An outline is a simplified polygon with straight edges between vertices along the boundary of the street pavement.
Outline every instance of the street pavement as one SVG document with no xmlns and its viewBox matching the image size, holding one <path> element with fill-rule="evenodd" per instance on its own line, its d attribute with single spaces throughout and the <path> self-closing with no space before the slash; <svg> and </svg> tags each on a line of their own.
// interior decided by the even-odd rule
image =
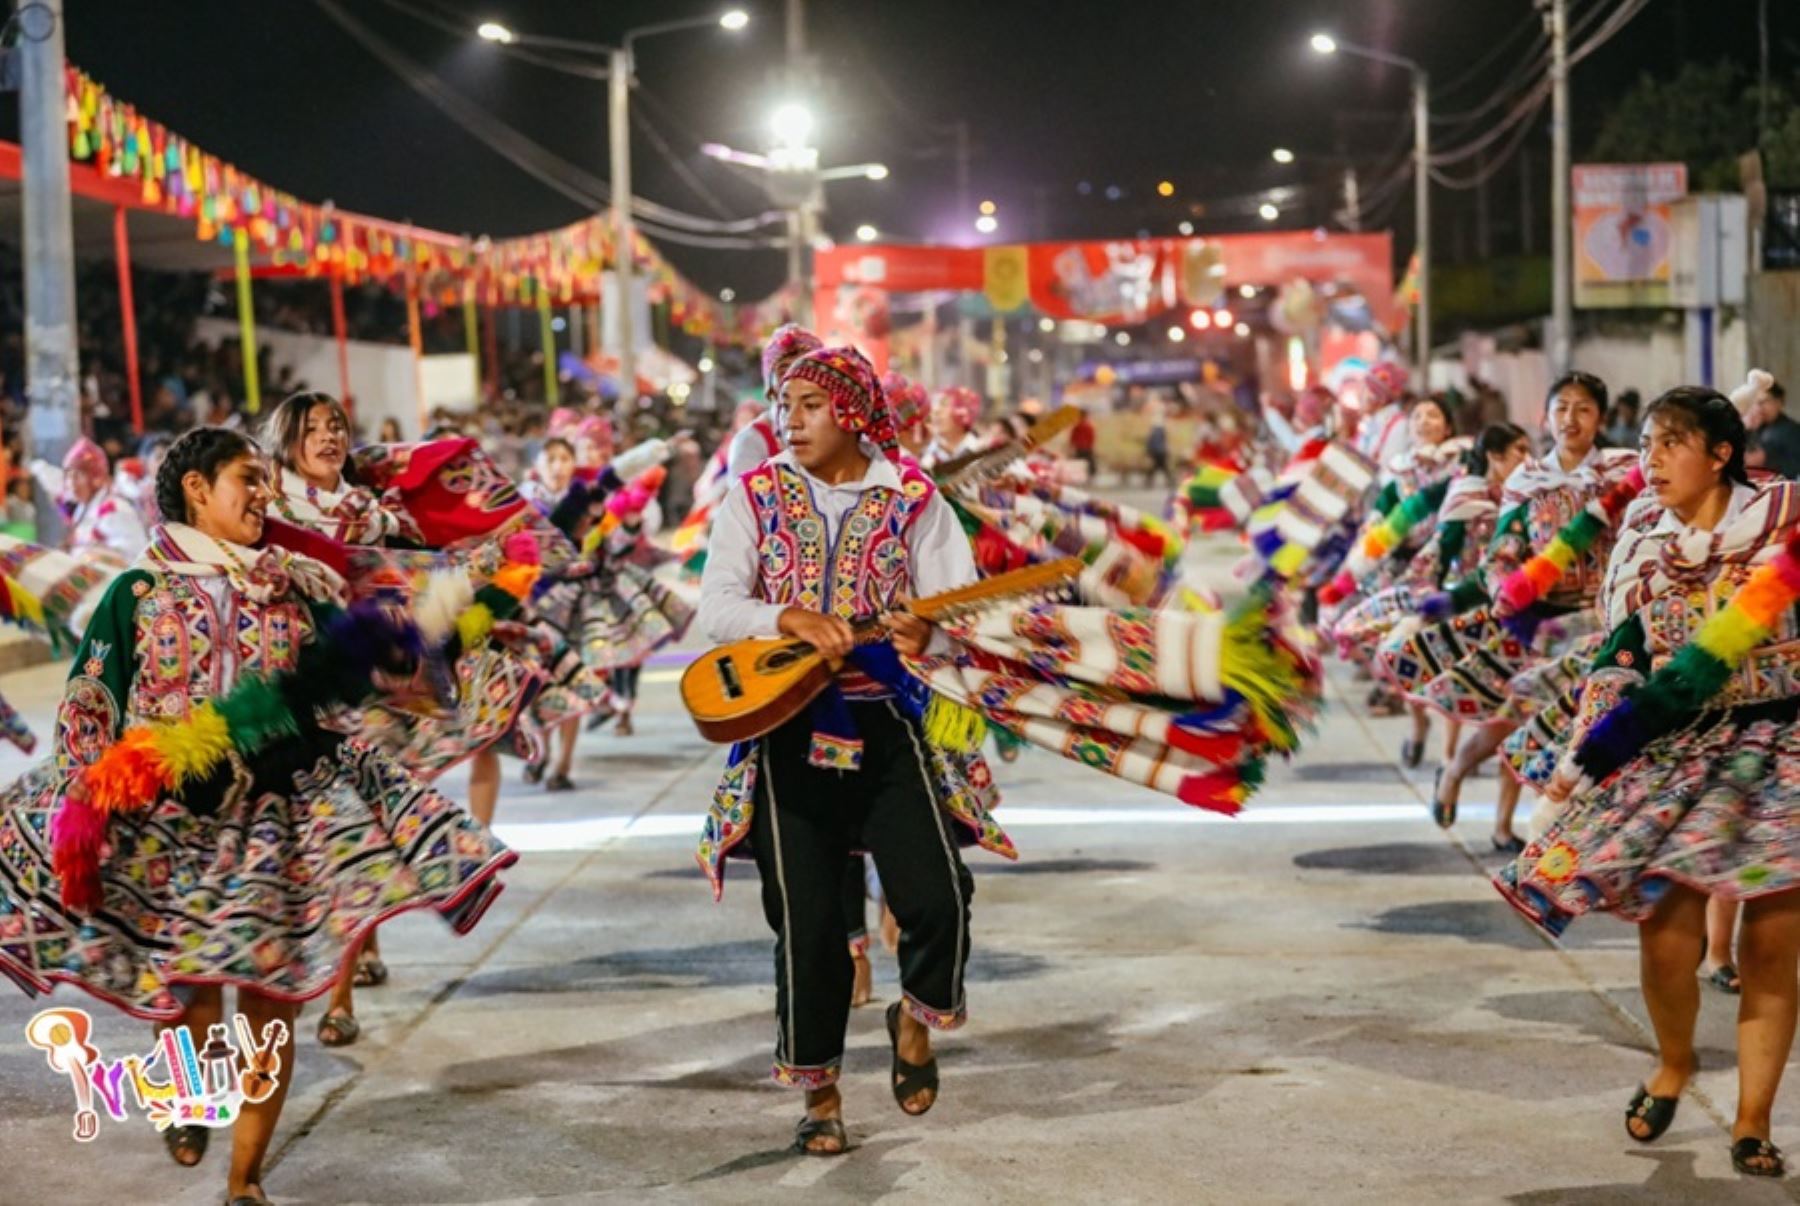
<svg viewBox="0 0 1800 1206">
<path fill-rule="evenodd" d="M 763 1202 L 804 1194 L 812 1202 L 1755 1202 L 1788 1200 L 1784 1186 L 1738 1179 L 1728 1163 L 1735 1001 L 1708 989 L 1702 1012 L 1701 1074 L 1668 1136 L 1644 1148 L 1624 1134 L 1623 1105 L 1651 1064 L 1631 927 L 1604 917 L 1583 922 L 1557 947 L 1520 922 L 1489 887 L 1492 774 L 1472 781 L 1456 832 L 1436 830 L 1425 810 L 1433 762 L 1407 773 L 1395 761 L 1402 725 L 1345 705 L 1362 690 L 1336 667 L 1323 725 L 1237 820 L 1215 818 L 1036 751 L 996 770 L 1019 863 L 972 853 L 976 884 L 969 1026 L 940 1041 L 943 1098 L 926 1118 L 904 1117 L 888 1094 L 882 1008 L 898 994 L 894 959 L 876 948 L 876 1003 L 852 1016 L 844 1089 L 852 1152 L 828 1161 L 785 1151 L 802 1099 L 766 1079 L 774 1033 L 771 952 L 753 865 L 734 862 L 723 903 L 714 904 L 691 853 L 722 751 L 698 738 L 676 699 L 674 666 L 647 670 L 637 736 L 587 735 L 570 795 L 524 787 L 510 762 L 497 828 L 522 854 L 502 898 L 473 934 L 455 939 L 433 915 L 406 915 L 381 931 L 392 982 L 358 996 L 365 1037 L 341 1052 L 316 1043 L 317 1003 L 302 1014 L 298 1069 L 264 1187 L 281 1203 Z M 22 1037 L 37 1006 L 0 985 L 0 1204 L 218 1202 L 228 1147 L 219 1141 L 198 1171 L 177 1168 L 148 1124 L 105 1121 L 94 1143 L 72 1141 L 70 1087 Z M 0 688 L 47 738 L 63 666 L 41 666 L 0 677 Z M 147 1048 L 148 1027 L 95 1005 L 96 1041 L 109 1056 Z M 1235 552 L 1217 539 L 1190 554 L 1192 573 L 1218 581 Z M 1800 1151 L 1800 1114 L 1791 1091 L 1777 1112 L 1776 1140 Z M 458 797 L 467 777 L 453 771 L 443 786 Z M 0 777 L 26 764 L 9 750 Z"/>
</svg>

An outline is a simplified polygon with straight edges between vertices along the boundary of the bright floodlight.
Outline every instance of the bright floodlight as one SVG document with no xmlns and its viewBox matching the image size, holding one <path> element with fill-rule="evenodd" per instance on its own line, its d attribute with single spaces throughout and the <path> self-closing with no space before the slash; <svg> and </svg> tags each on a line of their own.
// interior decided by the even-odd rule
<svg viewBox="0 0 1800 1206">
<path fill-rule="evenodd" d="M 1195 229 L 1194 224 L 1190 221 L 1184 220 L 1178 224 L 1178 230 L 1181 235 L 1186 236 L 1192 236 Z"/>
<path fill-rule="evenodd" d="M 1206 311 L 1202 309 L 1196 309 L 1190 313 L 1188 323 L 1197 330 L 1209 330 L 1212 325 L 1212 316 Z"/>
<path fill-rule="evenodd" d="M 476 32 L 481 39 L 501 44 L 512 44 L 515 40 L 515 34 L 506 26 L 496 22 L 488 21 L 480 24 Z"/>
<path fill-rule="evenodd" d="M 884 164 L 876 163 L 868 166 L 865 170 L 866 179 L 879 181 L 889 177 L 889 168 Z"/>
<path fill-rule="evenodd" d="M 720 17 L 720 26 L 726 30 L 735 32 L 744 29 L 749 22 L 749 16 L 744 10 L 734 9 L 726 12 Z"/>
<path fill-rule="evenodd" d="M 861 242 L 867 243 L 872 242 L 878 237 L 879 232 L 875 226 L 866 223 L 858 226 L 855 232 L 856 238 Z"/>
<path fill-rule="evenodd" d="M 1239 296 L 1245 299 L 1254 299 L 1257 293 L 1255 285 L 1245 284 L 1239 287 Z"/>
<path fill-rule="evenodd" d="M 997 218 L 990 214 L 983 214 L 976 219 L 975 227 L 978 232 L 985 234 L 990 234 L 996 232 L 998 225 Z"/>
<path fill-rule="evenodd" d="M 1271 154 L 1274 161 L 1279 164 L 1285 165 L 1292 164 L 1295 160 L 1294 152 L 1284 147 L 1277 147 L 1272 150 Z"/>
<path fill-rule="evenodd" d="M 1235 326 L 1234 330 L 1236 335 L 1240 337 L 1248 337 L 1252 331 L 1250 327 L 1247 323 L 1239 321 Z"/>
<path fill-rule="evenodd" d="M 991 200 L 983 200 L 979 206 L 979 212 L 984 215 L 992 215 L 996 213 L 997 209 L 996 203 Z"/>
<path fill-rule="evenodd" d="M 728 303 L 732 302 L 736 298 L 735 290 L 729 287 L 725 287 L 720 290 L 719 294 L 721 301 Z"/>
<path fill-rule="evenodd" d="M 1234 322 L 1234 317 L 1230 309 L 1220 308 L 1213 313 L 1213 322 L 1216 327 L 1222 329 L 1232 326 Z"/>
<path fill-rule="evenodd" d="M 697 363 L 696 367 L 700 373 L 712 372 L 716 364 L 710 356 L 703 356 Z"/>
<path fill-rule="evenodd" d="M 1273 222 L 1279 217 L 1279 210 L 1273 203 L 1264 203 L 1259 208 L 1259 215 L 1264 221 Z"/>
<path fill-rule="evenodd" d="M 798 148 L 807 145 L 813 131 L 813 116 L 805 106 L 790 102 L 779 106 L 772 116 L 771 127 L 778 144 L 785 147 Z"/>
<path fill-rule="evenodd" d="M 1040 331 L 1047 334 L 1054 333 L 1056 329 L 1056 323 L 1054 319 L 1047 316 L 1040 319 L 1038 324 Z"/>
<path fill-rule="evenodd" d="M 1310 43 L 1311 47 L 1316 53 L 1327 55 L 1335 53 L 1338 48 L 1336 42 L 1329 34 L 1318 33 L 1311 36 Z"/>
<path fill-rule="evenodd" d="M 1131 342 L 1131 337 L 1129 332 L 1121 331 L 1115 334 L 1115 341 L 1120 347 L 1128 346 Z"/>
<path fill-rule="evenodd" d="M 1178 344 L 1186 339 L 1186 331 L 1181 326 L 1173 326 L 1168 329 L 1167 335 L 1170 341 Z"/>
</svg>

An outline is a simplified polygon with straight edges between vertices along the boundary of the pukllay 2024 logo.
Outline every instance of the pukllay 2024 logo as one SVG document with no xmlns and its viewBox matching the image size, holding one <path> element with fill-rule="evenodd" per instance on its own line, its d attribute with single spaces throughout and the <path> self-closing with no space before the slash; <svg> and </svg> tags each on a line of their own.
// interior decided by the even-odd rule
<svg viewBox="0 0 1800 1206">
<path fill-rule="evenodd" d="M 50 1069 L 71 1079 L 76 1104 L 74 1138 L 84 1142 L 93 1140 L 99 1132 L 99 1107 L 115 1121 L 127 1121 L 129 1101 L 161 1132 L 171 1126 L 228 1127 L 236 1120 L 245 1105 L 268 1101 L 279 1085 L 281 1047 L 288 1041 L 287 1024 L 278 1020 L 265 1023 L 259 1041 L 244 1015 L 234 1015 L 235 1047 L 225 1023 L 211 1025 L 205 1043 L 198 1048 L 187 1025 L 168 1028 L 157 1035 L 157 1045 L 147 1054 L 106 1060 L 94 1042 L 91 1017 L 81 1009 L 57 1008 L 38 1012 L 25 1027 L 27 1041 L 44 1052 Z"/>
</svg>

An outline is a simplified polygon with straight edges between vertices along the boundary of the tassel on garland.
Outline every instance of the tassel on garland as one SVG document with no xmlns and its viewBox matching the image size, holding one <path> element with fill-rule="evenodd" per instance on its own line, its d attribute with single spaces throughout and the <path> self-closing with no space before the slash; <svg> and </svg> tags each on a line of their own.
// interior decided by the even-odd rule
<svg viewBox="0 0 1800 1206">
<path fill-rule="evenodd" d="M 1598 784 L 1644 750 L 1648 745 L 1694 719 L 1727 684 L 1749 653 L 1769 640 L 1779 626 L 1782 616 L 1800 600 L 1800 531 L 1788 538 L 1775 559 L 1757 568 L 1720 611 L 1704 621 L 1693 638 L 1642 683 L 1626 691 L 1622 699 L 1594 724 L 1572 758 L 1584 781 Z"/>
<path fill-rule="evenodd" d="M 1278 637 L 1270 618 L 1271 600 L 1265 590 L 1253 590 L 1228 618 L 1222 648 L 1220 681 L 1225 687 L 1242 695 L 1272 747 L 1284 753 L 1298 748 L 1299 733 L 1290 716 L 1290 710 L 1304 698 L 1310 676 L 1303 658 Z"/>
<path fill-rule="evenodd" d="M 276 741 L 299 733 L 301 713 L 333 704 L 357 704 L 376 691 L 372 673 L 410 663 L 426 646 L 412 618 L 396 619 L 379 604 L 365 600 L 333 615 L 311 644 L 302 647 L 294 670 L 272 675 L 246 674 L 224 695 L 199 705 L 184 720 L 131 726 L 91 764 L 75 772 L 52 820 L 52 865 L 60 880 L 62 904 L 76 914 L 92 913 L 101 905 L 99 860 L 109 814 L 142 810 L 179 788 L 212 775 L 232 750 L 247 758 Z M 459 640 L 480 626 L 464 623 L 470 611 L 484 615 L 483 640 L 497 614 L 512 615 L 530 593 L 541 567 L 535 564 L 509 564 L 501 569 L 451 627 Z M 465 650 L 480 642 L 461 640 Z"/>
<path fill-rule="evenodd" d="M 1521 613 L 1545 597 L 1561 578 L 1616 522 L 1625 509 L 1644 489 L 1641 467 L 1634 467 L 1628 475 L 1608 488 L 1602 495 L 1560 529 L 1547 547 L 1506 578 L 1495 593 L 1496 614 L 1503 618 Z"/>
<path fill-rule="evenodd" d="M 1202 466 L 1181 488 L 1180 495 L 1190 508 L 1199 511 L 1208 511 L 1222 509 L 1224 505 L 1220 491 L 1239 475 L 1234 472 L 1212 464 Z"/>
<path fill-rule="evenodd" d="M 1413 494 L 1385 514 L 1382 520 L 1371 528 L 1352 552 L 1342 569 L 1319 593 L 1319 601 L 1327 606 L 1337 604 L 1354 592 L 1359 582 L 1390 554 L 1401 545 L 1419 524 L 1437 513 L 1451 484 L 1447 479 Z"/>
<path fill-rule="evenodd" d="M 581 549 L 583 556 L 592 557 L 599 550 L 601 543 L 624 523 L 640 515 L 657 496 L 666 477 L 666 471 L 659 463 L 645 471 L 629 484 L 610 495 L 604 505 L 604 514 L 599 522 L 592 527 L 583 539 Z"/>
<path fill-rule="evenodd" d="M 945 696 L 934 694 L 924 711 L 923 728 L 927 740 L 933 745 L 952 752 L 971 754 L 979 750 L 988 730 L 988 723 L 981 714 Z"/>
<path fill-rule="evenodd" d="M 1446 591 L 1437 592 L 1424 598 L 1418 608 L 1419 617 L 1428 622 L 1441 622 L 1483 606 L 1490 601 L 1478 572 Z"/>
</svg>

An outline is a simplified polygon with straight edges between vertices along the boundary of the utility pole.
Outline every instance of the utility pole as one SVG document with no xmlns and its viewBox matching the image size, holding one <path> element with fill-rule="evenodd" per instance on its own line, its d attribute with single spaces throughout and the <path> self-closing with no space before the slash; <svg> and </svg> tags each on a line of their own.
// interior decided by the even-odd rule
<svg viewBox="0 0 1800 1206">
<path fill-rule="evenodd" d="M 23 164 L 23 214 L 27 422 L 25 452 L 59 464 L 79 432 L 79 375 L 64 78 L 63 0 L 39 0 L 19 10 L 20 118 Z M 38 505 L 39 536 L 47 543 L 60 543 L 63 525 L 55 505 Z"/>
<path fill-rule="evenodd" d="M 796 285 L 795 316 L 802 323 L 810 326 L 813 321 L 813 283 L 809 269 L 811 245 L 815 223 L 811 211 L 816 199 L 809 195 L 793 207 L 787 215 L 787 272 L 789 281 Z M 804 0 L 786 0 L 785 13 L 786 70 L 790 95 L 811 94 L 813 81 L 806 50 Z"/>
<path fill-rule="evenodd" d="M 1550 371 L 1555 376 L 1570 370 L 1572 359 L 1572 314 L 1569 115 L 1568 102 L 1567 0 L 1549 0 L 1549 17 L 1552 48 L 1552 238 L 1553 302 Z"/>
<path fill-rule="evenodd" d="M 971 210 L 969 186 L 971 152 L 968 121 L 960 118 L 955 122 L 957 170 L 957 222 L 969 222 Z M 957 349 L 955 360 L 960 383 L 969 388 L 976 388 L 970 351 L 974 341 L 972 319 L 960 312 L 961 304 L 953 300 L 952 305 L 957 306 L 959 313 L 955 326 Z M 978 391 L 985 394 L 985 388 Z"/>
<path fill-rule="evenodd" d="M 1354 165 L 1345 166 L 1342 185 L 1343 191 L 1343 224 L 1350 233 L 1358 232 L 1361 228 L 1361 214 L 1358 176 Z"/>
<path fill-rule="evenodd" d="M 1532 154 L 1528 143 L 1520 147 L 1519 158 L 1520 201 L 1520 251 L 1522 256 L 1529 257 L 1535 254 L 1535 231 L 1532 183 L 1530 169 Z"/>
<path fill-rule="evenodd" d="M 1431 249 L 1428 73 L 1415 64 L 1413 68 L 1415 139 L 1416 238 L 1418 261 L 1418 302 L 1415 358 L 1417 365 L 1416 389 L 1426 393 L 1430 392 L 1431 320 Z"/>
<path fill-rule="evenodd" d="M 637 381 L 634 318 L 634 233 L 629 132 L 629 94 L 633 71 L 632 53 L 628 44 L 609 50 L 608 92 L 609 143 L 614 216 L 615 258 L 614 277 L 618 292 L 616 329 L 620 340 L 620 404 L 623 416 L 628 422 L 637 408 Z"/>
</svg>

